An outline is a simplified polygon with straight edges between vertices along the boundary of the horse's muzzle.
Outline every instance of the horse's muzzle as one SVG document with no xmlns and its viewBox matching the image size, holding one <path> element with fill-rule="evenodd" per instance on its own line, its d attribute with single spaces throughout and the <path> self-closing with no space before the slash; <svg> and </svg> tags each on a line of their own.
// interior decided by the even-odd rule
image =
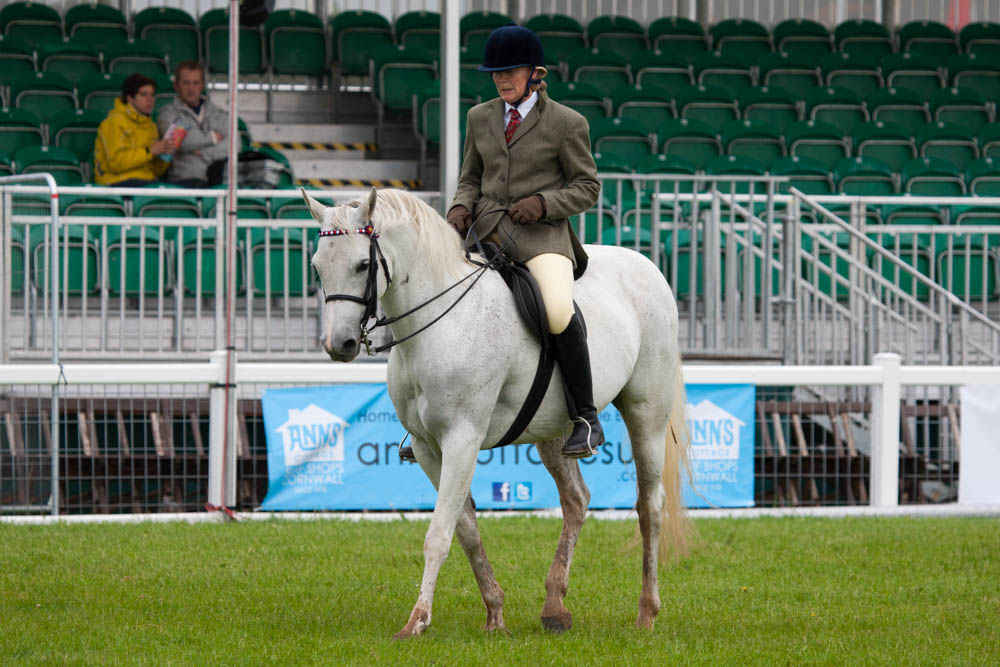
<svg viewBox="0 0 1000 667">
<path fill-rule="evenodd" d="M 331 342 L 330 338 L 324 337 L 322 341 L 323 347 L 332 360 L 342 362 L 348 362 L 353 360 L 358 354 L 360 350 L 360 345 L 358 339 L 353 337 L 341 339 Z"/>
</svg>

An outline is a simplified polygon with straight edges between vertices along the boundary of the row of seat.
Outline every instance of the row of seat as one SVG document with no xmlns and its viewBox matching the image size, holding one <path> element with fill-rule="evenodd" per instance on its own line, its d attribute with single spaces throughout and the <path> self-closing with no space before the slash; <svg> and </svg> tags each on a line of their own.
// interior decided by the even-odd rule
<svg viewBox="0 0 1000 667">
<path fill-rule="evenodd" d="M 127 197 L 103 195 L 63 195 L 60 199 L 61 216 L 95 217 L 95 225 L 84 225 L 74 221 L 64 224 L 60 241 L 67 254 L 65 261 L 68 270 L 63 287 L 69 295 L 94 295 L 104 285 L 112 296 L 128 296 L 168 294 L 177 287 L 187 294 L 212 297 L 215 293 L 216 229 L 196 224 L 189 226 L 120 226 L 103 222 L 128 217 L 202 220 L 215 217 L 216 198 L 170 197 L 152 193 L 147 196 Z M 243 295 L 252 284 L 254 296 L 305 296 L 315 288 L 309 262 L 317 238 L 315 225 L 305 225 L 301 228 L 258 226 L 239 230 L 237 266 L 237 290 Z M 12 292 L 22 292 L 26 286 L 44 287 L 46 224 L 13 224 L 12 230 Z M 286 199 L 239 198 L 238 218 L 248 220 L 277 220 L 312 219 L 299 193 L 291 191 Z M 22 196 L 14 200 L 14 215 L 47 215 L 47 202 Z M 101 272 L 101 247 L 107 248 L 106 275 Z M 175 275 L 182 264 L 180 277 Z"/>
</svg>

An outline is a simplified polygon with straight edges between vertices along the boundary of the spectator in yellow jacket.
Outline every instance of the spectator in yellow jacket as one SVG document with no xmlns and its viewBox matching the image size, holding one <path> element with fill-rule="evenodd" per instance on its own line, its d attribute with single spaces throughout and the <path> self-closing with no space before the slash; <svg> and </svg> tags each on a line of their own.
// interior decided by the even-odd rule
<svg viewBox="0 0 1000 667">
<path fill-rule="evenodd" d="M 160 155 L 172 155 L 176 149 L 175 142 L 159 139 L 157 126 L 151 117 L 154 104 L 155 84 L 153 80 L 137 72 L 124 79 L 121 97 L 116 99 L 113 109 L 99 127 L 94 151 L 95 179 L 97 184 L 130 187 L 148 185 L 163 175 L 170 162 L 161 159 Z"/>
</svg>

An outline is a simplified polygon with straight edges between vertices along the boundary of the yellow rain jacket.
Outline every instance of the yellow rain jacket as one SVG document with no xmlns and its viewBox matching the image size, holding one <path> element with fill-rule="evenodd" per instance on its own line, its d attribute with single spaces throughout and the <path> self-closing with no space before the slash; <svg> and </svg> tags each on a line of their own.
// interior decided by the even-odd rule
<svg viewBox="0 0 1000 667">
<path fill-rule="evenodd" d="M 106 185 L 133 178 L 155 180 L 163 174 L 170 164 L 150 154 L 148 147 L 159 139 L 157 125 L 151 118 L 140 113 L 130 104 L 125 103 L 116 97 L 113 109 L 99 127 L 94 151 L 95 183 Z"/>
</svg>

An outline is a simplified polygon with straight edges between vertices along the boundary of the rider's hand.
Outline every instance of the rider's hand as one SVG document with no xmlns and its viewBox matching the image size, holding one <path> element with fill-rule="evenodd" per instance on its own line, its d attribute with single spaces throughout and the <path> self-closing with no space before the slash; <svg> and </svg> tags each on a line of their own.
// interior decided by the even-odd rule
<svg viewBox="0 0 1000 667">
<path fill-rule="evenodd" d="M 464 235 L 465 231 L 469 227 L 470 219 L 470 212 L 464 205 L 456 205 L 449 210 L 447 214 L 447 221 L 460 235 Z"/>
<path fill-rule="evenodd" d="M 544 199 L 541 195 L 537 194 L 518 201 L 510 210 L 510 217 L 515 223 L 522 224 L 528 224 L 539 220 L 544 217 L 545 213 Z"/>
</svg>

